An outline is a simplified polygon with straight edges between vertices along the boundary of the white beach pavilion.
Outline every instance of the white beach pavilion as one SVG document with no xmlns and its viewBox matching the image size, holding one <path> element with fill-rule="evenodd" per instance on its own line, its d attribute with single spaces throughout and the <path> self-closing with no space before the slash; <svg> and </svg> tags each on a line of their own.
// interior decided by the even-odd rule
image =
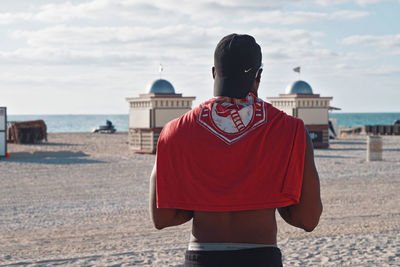
<svg viewBox="0 0 400 267">
<path fill-rule="evenodd" d="M 179 117 L 192 109 L 192 103 L 195 97 L 183 97 L 182 94 L 176 93 L 172 84 L 168 81 L 164 79 L 157 79 L 147 88 L 148 93 L 140 94 L 139 97 L 127 98 L 126 99 L 130 106 L 129 119 L 129 146 L 132 151 L 140 153 L 155 153 L 159 136 L 164 125 L 168 122 Z"/>
<path fill-rule="evenodd" d="M 331 109 L 338 109 L 336 108 L 330 107 L 330 102 L 334 97 L 322 97 L 318 94 L 314 94 L 310 85 L 306 81 L 298 80 L 286 86 L 285 94 L 280 94 L 279 97 L 267 97 L 267 100 L 275 107 L 283 111 L 289 115 L 300 118 L 302 119 L 312 138 L 314 147 L 323 148 L 329 147 L 329 120 L 328 111 Z"/>
</svg>

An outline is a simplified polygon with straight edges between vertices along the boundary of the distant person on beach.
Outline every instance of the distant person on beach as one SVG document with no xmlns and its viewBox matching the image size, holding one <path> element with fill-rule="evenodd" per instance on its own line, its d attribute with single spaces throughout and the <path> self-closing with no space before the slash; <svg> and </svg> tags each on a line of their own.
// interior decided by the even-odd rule
<svg viewBox="0 0 400 267">
<path fill-rule="evenodd" d="M 280 250 L 277 246 L 277 225 L 275 215 L 277 210 L 282 218 L 289 224 L 309 232 L 317 226 L 322 211 L 322 207 L 318 174 L 314 162 L 312 143 L 302 120 L 287 115 L 257 97 L 262 71 L 261 50 L 254 38 L 248 35 L 229 34 L 222 39 L 216 47 L 212 72 L 214 80 L 214 98 L 165 125 L 158 141 L 156 162 L 150 180 L 150 206 L 153 223 L 157 229 L 183 224 L 192 219 L 192 233 L 189 245 L 185 255 L 185 266 L 282 266 L 282 258 Z"/>
</svg>

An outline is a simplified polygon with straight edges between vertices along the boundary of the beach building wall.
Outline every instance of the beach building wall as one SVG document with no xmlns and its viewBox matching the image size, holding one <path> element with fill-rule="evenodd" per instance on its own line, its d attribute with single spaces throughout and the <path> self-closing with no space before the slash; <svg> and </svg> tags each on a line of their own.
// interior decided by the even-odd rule
<svg viewBox="0 0 400 267">
<path fill-rule="evenodd" d="M 174 88 L 171 83 L 164 79 L 160 79 L 153 82 L 148 89 L 148 93 L 139 95 L 139 97 L 128 98 L 126 99 L 129 103 L 130 110 L 129 113 L 129 146 L 132 151 L 140 153 L 155 153 L 159 136 L 162 129 L 166 123 L 182 115 L 191 110 L 192 104 L 195 97 L 183 97 L 182 94 L 176 94 Z"/>
<path fill-rule="evenodd" d="M 334 98 L 330 97 L 322 97 L 318 94 L 314 94 L 310 85 L 303 81 L 299 80 L 287 86 L 285 94 L 280 94 L 279 97 L 267 97 L 267 100 L 275 107 L 283 111 L 287 114 L 302 119 L 312 139 L 314 147 L 323 148 L 329 147 L 329 117 L 330 101 Z"/>
</svg>

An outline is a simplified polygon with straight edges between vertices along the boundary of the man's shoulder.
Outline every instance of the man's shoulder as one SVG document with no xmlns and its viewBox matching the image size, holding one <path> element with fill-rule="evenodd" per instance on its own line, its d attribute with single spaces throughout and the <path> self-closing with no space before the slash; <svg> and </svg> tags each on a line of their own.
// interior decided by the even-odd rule
<svg viewBox="0 0 400 267">
<path fill-rule="evenodd" d="M 268 120 L 267 125 L 269 132 L 277 134 L 277 136 L 282 136 L 282 134 L 287 134 L 291 135 L 292 134 L 302 136 L 305 132 L 305 126 L 303 120 L 299 118 L 289 115 L 283 111 L 273 107 L 270 103 L 266 103 L 267 105 L 267 116 Z"/>
<path fill-rule="evenodd" d="M 271 121 L 276 120 L 274 119 L 284 120 L 288 122 L 304 124 L 302 119 L 298 118 L 288 114 L 285 112 L 275 107 L 271 104 L 267 102 L 264 102 L 267 108 L 268 120 Z"/>
<path fill-rule="evenodd" d="M 196 123 L 196 116 L 199 112 L 200 107 L 195 107 L 195 108 L 187 112 L 181 116 L 177 118 L 172 120 L 165 124 L 159 138 L 169 140 L 175 138 L 180 138 L 183 134 L 183 136 L 186 135 L 188 131 L 192 128 L 193 128 Z"/>
</svg>

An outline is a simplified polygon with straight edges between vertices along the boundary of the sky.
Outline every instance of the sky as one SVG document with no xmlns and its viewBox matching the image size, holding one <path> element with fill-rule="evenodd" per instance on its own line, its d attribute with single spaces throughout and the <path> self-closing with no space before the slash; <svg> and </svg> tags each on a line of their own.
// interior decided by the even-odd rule
<svg viewBox="0 0 400 267">
<path fill-rule="evenodd" d="M 134 97 L 147 92 L 148 85 L 161 76 L 172 83 L 177 93 L 196 97 L 194 107 L 213 96 L 213 83 L 211 71 L 215 46 L 222 37 L 231 33 L 248 34 L 253 35 L 262 48 L 264 69 L 258 96 L 263 99 L 284 93 L 287 85 L 299 79 L 307 81 L 318 95 L 333 97 L 332 106 L 341 108 L 343 112 L 400 112 L 400 4 L 400 0 L 215 0 L 155 0 L 151 1 L 129 0 L 53 0 L 2 0 L 0 7 L 0 106 L 6 106 L 9 114 L 127 114 L 129 109 L 126 97 Z M 296 74 L 292 69 L 301 65 L 301 75 Z M 160 63 L 165 71 L 159 73 Z"/>
</svg>

